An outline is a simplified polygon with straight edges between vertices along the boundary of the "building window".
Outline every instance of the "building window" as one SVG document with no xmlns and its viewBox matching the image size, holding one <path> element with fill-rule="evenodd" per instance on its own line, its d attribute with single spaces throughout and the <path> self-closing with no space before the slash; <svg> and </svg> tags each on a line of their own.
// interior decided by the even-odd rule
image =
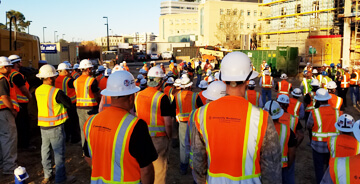
<svg viewBox="0 0 360 184">
<path fill-rule="evenodd" d="M 244 16 L 244 10 L 241 10 L 240 13 L 241 16 Z"/>
<path fill-rule="evenodd" d="M 250 16 L 251 15 L 251 11 L 249 10 L 247 10 L 247 16 Z"/>
<path fill-rule="evenodd" d="M 281 9 L 281 15 L 286 15 L 286 9 L 287 8 L 283 7 Z"/>
<path fill-rule="evenodd" d="M 227 15 L 230 15 L 231 14 L 231 10 L 229 9 L 227 9 Z"/>
<path fill-rule="evenodd" d="M 250 29 L 250 23 L 247 23 L 247 29 Z"/>
<path fill-rule="evenodd" d="M 223 15 L 224 14 L 224 10 L 222 9 L 220 9 L 220 15 Z"/>
<path fill-rule="evenodd" d="M 262 16 L 262 11 L 260 11 L 260 16 Z"/>
<path fill-rule="evenodd" d="M 233 10 L 233 15 L 237 15 L 238 10 L 236 9 Z"/>
<path fill-rule="evenodd" d="M 242 22 L 240 25 L 240 29 L 243 29 L 244 25 Z"/>
<path fill-rule="evenodd" d="M 253 28 L 256 29 L 256 24 L 255 22 Z"/>
<path fill-rule="evenodd" d="M 230 36 L 228 35 L 226 35 L 226 42 L 230 40 Z"/>
<path fill-rule="evenodd" d="M 256 18 L 257 14 L 257 10 L 254 10 L 254 15 Z"/>
<path fill-rule="evenodd" d="M 297 4 L 296 7 L 296 11 L 297 13 L 301 13 L 301 4 Z"/>
</svg>

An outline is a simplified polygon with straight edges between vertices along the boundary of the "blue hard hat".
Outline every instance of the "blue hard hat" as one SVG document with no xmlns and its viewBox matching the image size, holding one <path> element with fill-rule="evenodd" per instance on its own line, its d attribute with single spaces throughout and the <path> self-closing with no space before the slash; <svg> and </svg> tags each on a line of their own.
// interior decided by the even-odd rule
<svg viewBox="0 0 360 184">
<path fill-rule="evenodd" d="M 206 62 L 210 60 L 206 59 Z"/>
<path fill-rule="evenodd" d="M 339 63 L 338 62 L 337 67 L 341 67 L 341 64 Z"/>
<path fill-rule="evenodd" d="M 185 65 L 184 63 L 184 67 L 187 67 L 186 63 Z"/>
<path fill-rule="evenodd" d="M 305 74 L 309 71 L 306 70 L 305 69 L 303 73 Z"/>
<path fill-rule="evenodd" d="M 323 70 L 322 75 L 327 76 L 328 74 L 325 70 L 324 72 Z"/>
<path fill-rule="evenodd" d="M 203 63 L 201 62 L 203 61 L 199 61 L 199 64 Z"/>
<path fill-rule="evenodd" d="M 173 63 L 174 61 L 173 60 L 169 61 Z"/>
<path fill-rule="evenodd" d="M 330 67 L 334 67 L 335 66 L 333 62 L 332 64 L 331 62 Z"/>
<path fill-rule="evenodd" d="M 188 65 L 191 65 L 193 63 L 189 62 L 188 61 Z"/>
</svg>

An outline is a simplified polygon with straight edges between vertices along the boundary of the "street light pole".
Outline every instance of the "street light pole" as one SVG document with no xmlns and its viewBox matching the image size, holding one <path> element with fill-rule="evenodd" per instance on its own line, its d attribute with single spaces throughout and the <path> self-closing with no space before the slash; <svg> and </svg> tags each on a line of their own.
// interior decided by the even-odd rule
<svg viewBox="0 0 360 184">
<path fill-rule="evenodd" d="M 43 41 L 45 44 L 45 29 L 48 27 L 43 27 Z"/>
<path fill-rule="evenodd" d="M 57 31 L 54 31 L 54 43 L 56 43 L 56 35 Z"/>
<path fill-rule="evenodd" d="M 109 40 L 109 30 L 108 21 L 108 17 L 104 16 L 103 18 L 106 18 L 107 21 L 105 25 L 107 26 L 107 50 L 110 51 Z"/>
<path fill-rule="evenodd" d="M 28 29 L 28 33 L 29 35 L 29 31 L 30 23 L 33 21 L 27 21 L 29 22 Z"/>
</svg>

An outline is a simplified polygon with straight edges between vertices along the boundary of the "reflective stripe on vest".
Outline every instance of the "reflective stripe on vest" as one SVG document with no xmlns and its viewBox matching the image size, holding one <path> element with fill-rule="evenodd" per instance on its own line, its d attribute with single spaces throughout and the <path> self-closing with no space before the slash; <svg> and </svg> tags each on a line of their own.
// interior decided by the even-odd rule
<svg viewBox="0 0 360 184">
<path fill-rule="evenodd" d="M 313 120 L 317 123 L 318 130 L 316 131 L 314 131 L 314 127 L 312 131 L 313 140 L 324 142 L 324 138 L 326 138 L 338 135 L 340 133 L 338 132 L 323 132 L 323 124 L 322 119 L 319 108 L 317 108 L 312 111 L 313 112 L 316 119 L 317 120 Z M 335 110 L 336 121 L 335 121 L 336 123 L 339 116 L 339 111 L 337 110 Z M 331 122 L 327 122 L 325 123 L 329 123 Z"/>
<path fill-rule="evenodd" d="M 353 156 L 359 154 L 360 154 L 360 142 L 358 142 L 354 137 L 347 135 L 343 135 L 344 134 L 341 135 L 330 137 L 328 144 L 329 146 L 330 155 L 332 158 L 339 157 Z M 337 148 L 339 143 L 339 149 Z M 340 141 L 339 139 L 340 137 Z"/>
<path fill-rule="evenodd" d="M 297 101 L 295 106 L 294 109 L 294 116 L 299 117 L 299 114 L 297 112 L 299 111 L 301 103 L 300 101 Z"/>
<path fill-rule="evenodd" d="M 189 118 L 191 111 L 196 109 L 196 101 L 197 93 L 192 93 L 191 103 L 192 109 L 190 112 L 184 112 L 183 102 L 181 97 L 181 93 L 184 91 L 181 91 L 177 93 L 177 103 L 178 113 L 176 115 L 177 120 L 180 122 L 187 122 Z M 190 102 L 185 102 L 188 103 Z"/>
<path fill-rule="evenodd" d="M 288 136 L 287 126 L 284 124 L 279 123 L 280 125 L 280 131 L 278 132 L 281 149 L 282 155 L 281 161 L 282 163 L 282 167 L 287 167 L 288 158 L 287 153 L 287 149 L 286 149 L 288 141 Z"/>
<path fill-rule="evenodd" d="M 350 184 L 350 179 L 349 162 L 349 157 L 341 157 L 339 158 L 335 158 L 334 163 L 333 169 L 334 169 L 336 181 L 336 184 Z"/>
<path fill-rule="evenodd" d="M 262 87 L 265 88 L 272 88 L 272 84 L 273 78 L 270 76 L 266 75 L 262 77 Z"/>
<path fill-rule="evenodd" d="M 204 139 L 208 156 L 208 172 L 207 183 L 212 184 L 227 183 L 227 184 L 250 183 L 261 183 L 260 176 L 261 178 L 261 173 L 256 173 L 256 156 L 259 148 L 260 147 L 256 146 L 259 142 L 261 138 L 261 132 L 263 124 L 263 110 L 256 108 L 252 108 L 252 104 L 248 103 L 247 115 L 246 120 L 249 123 L 246 123 L 244 144 L 243 149 L 242 174 L 241 176 L 231 176 L 225 173 L 212 173 L 210 169 L 211 169 L 211 152 L 208 139 L 207 124 L 206 120 L 208 108 L 211 103 L 210 103 L 200 108 L 199 109 L 199 131 Z"/>
<path fill-rule="evenodd" d="M 73 71 L 71 75 L 73 79 L 76 79 L 81 75 L 75 71 Z"/>
<path fill-rule="evenodd" d="M 68 84 L 71 79 L 70 77 L 64 76 L 58 76 L 56 79 L 55 83 L 55 87 L 60 89 L 70 98 L 72 103 L 76 103 L 76 94 L 75 89 L 70 88 L 69 89 Z"/>
<path fill-rule="evenodd" d="M 150 121 L 148 126 L 149 130 L 151 136 L 156 136 L 156 133 L 164 133 L 165 131 L 165 125 L 158 125 L 157 120 L 157 114 L 160 113 L 156 111 L 159 109 L 161 101 L 161 98 L 164 96 L 162 92 L 158 91 L 157 91 L 153 97 L 151 105 L 150 114 Z"/>
<path fill-rule="evenodd" d="M 349 86 L 349 74 L 347 73 L 345 74 L 343 74 L 343 80 L 341 82 L 341 88 L 348 88 Z"/>
<path fill-rule="evenodd" d="M 245 99 L 247 100 L 254 105 L 258 107 L 259 107 L 259 101 L 260 93 L 255 91 L 256 94 L 255 99 L 249 97 L 248 92 L 250 90 L 246 90 L 245 93 Z M 253 97 L 252 94 L 251 97 Z M 254 91 L 253 89 L 252 91 Z M 255 100 L 255 104 L 254 102 Z"/>
<path fill-rule="evenodd" d="M 287 82 L 288 83 L 287 88 L 283 89 L 282 86 L 282 81 L 278 82 L 278 88 L 279 86 L 278 93 L 285 94 L 289 94 L 289 92 L 291 88 L 292 85 L 286 81 L 283 83 Z"/>
<path fill-rule="evenodd" d="M 309 111 L 315 108 L 315 105 L 316 101 L 314 97 L 315 97 L 315 92 L 311 91 L 309 94 L 311 98 L 311 103 L 307 105 L 308 106 L 304 109 L 307 111 Z"/>
<path fill-rule="evenodd" d="M 295 132 L 297 123 L 297 119 L 296 116 L 290 115 L 290 129 Z"/>
<path fill-rule="evenodd" d="M 8 79 L 11 84 L 12 82 L 14 89 L 15 87 L 15 91 L 17 96 L 17 101 L 20 103 L 28 103 L 29 101 L 29 99 L 24 95 L 23 94 L 19 88 L 14 84 L 13 79 L 16 75 L 21 75 L 25 82 L 25 86 L 28 90 L 29 89 L 29 85 L 28 82 L 27 82 L 22 74 L 14 69 L 12 69 Z"/>
<path fill-rule="evenodd" d="M 306 77 L 305 79 L 304 77 L 302 82 L 304 87 L 303 89 L 303 93 L 304 97 L 308 92 L 309 94 L 309 90 L 307 81 Z"/>
<path fill-rule="evenodd" d="M 5 78 L 9 86 L 10 90 L 10 96 L 9 96 L 13 105 L 13 108 L 18 112 L 20 111 L 20 107 L 17 99 L 17 95 L 15 91 L 15 85 L 10 83 L 7 77 L 0 73 L 0 79 Z M 0 98 L 0 109 L 4 109 L 8 108 L 4 103 L 1 97 Z"/>
<path fill-rule="evenodd" d="M 91 90 L 91 86 L 95 78 L 88 76 L 80 76 L 79 78 L 75 80 L 74 85 L 76 92 L 76 97 L 77 95 L 76 101 L 77 99 L 76 104 L 78 106 L 88 107 L 86 106 L 96 106 L 97 104 L 95 97 L 94 99 L 92 92 L 89 90 Z M 83 86 L 78 86 L 78 80 L 83 80 L 83 77 L 87 77 Z M 79 96 L 80 92 L 84 93 L 83 96 Z M 92 95 L 90 95 L 91 93 Z"/>
</svg>

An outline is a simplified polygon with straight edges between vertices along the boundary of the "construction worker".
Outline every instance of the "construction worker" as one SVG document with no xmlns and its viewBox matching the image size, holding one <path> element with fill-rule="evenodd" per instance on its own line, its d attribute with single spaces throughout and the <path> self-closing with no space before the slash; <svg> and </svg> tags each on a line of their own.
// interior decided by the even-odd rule
<svg viewBox="0 0 360 184">
<path fill-rule="evenodd" d="M 327 89 L 329 93 L 332 97 L 329 101 L 329 105 L 335 109 L 340 110 L 343 102 L 343 99 L 335 94 L 337 87 L 336 83 L 334 81 L 330 81 L 327 85 Z"/>
<path fill-rule="evenodd" d="M 104 78 L 104 75 L 105 67 L 101 65 L 101 67 L 100 65 L 96 71 L 96 76 L 97 74 L 96 79 L 99 85 L 100 81 Z"/>
<path fill-rule="evenodd" d="M 318 78 L 319 74 L 317 69 L 313 69 L 312 72 L 312 79 L 318 79 L 319 82 L 320 80 Z"/>
<path fill-rule="evenodd" d="M 346 97 L 348 90 L 350 86 L 350 76 L 348 68 L 349 67 L 345 67 L 344 73 L 341 77 L 340 75 L 339 81 L 341 81 L 340 86 L 340 91 L 338 91 L 339 96 L 343 99 L 343 106 L 344 104 L 343 108 L 346 107 L 347 107 L 347 102 Z"/>
<path fill-rule="evenodd" d="M 320 84 L 321 88 L 328 89 L 326 87 L 328 83 L 329 82 L 333 80 L 328 76 L 328 72 L 324 71 L 322 73 L 322 77 L 323 75 L 321 82 L 320 80 L 318 81 L 322 84 L 321 85 Z"/>
<path fill-rule="evenodd" d="M 287 110 L 290 114 L 299 118 L 299 119 L 303 119 L 305 114 L 305 110 L 304 105 L 301 101 L 300 103 L 300 98 L 302 95 L 302 93 L 300 89 L 299 88 L 295 88 L 291 93 L 292 94 L 292 98 L 289 99 L 289 106 Z"/>
<path fill-rule="evenodd" d="M 195 71 L 193 67 L 192 68 L 192 63 L 190 62 L 188 62 L 186 69 L 188 71 L 188 75 L 192 82 L 194 78 L 194 73 Z"/>
<path fill-rule="evenodd" d="M 130 72 L 129 67 L 127 65 L 126 61 L 123 61 L 122 63 L 125 71 L 126 71 Z"/>
<path fill-rule="evenodd" d="M 254 80 L 250 80 L 248 86 L 247 85 L 247 90 L 245 92 L 245 99 L 257 107 L 263 108 L 263 99 L 260 93 L 255 91 L 255 87 L 256 85 Z"/>
<path fill-rule="evenodd" d="M 98 112 L 100 112 L 111 106 L 111 96 L 106 96 L 102 95 L 101 98 L 100 105 L 99 103 L 99 108 Z M 107 82 L 110 75 L 111 75 L 112 71 L 110 68 L 107 68 L 104 73 L 104 77 L 105 76 L 100 82 L 99 86 L 101 90 L 101 91 L 105 89 L 106 89 Z M 102 86 L 105 85 L 105 88 L 102 89 Z M 143 75 L 139 74 L 140 75 L 142 76 Z"/>
<path fill-rule="evenodd" d="M 307 72 L 312 72 L 313 69 L 310 62 L 308 62 L 306 67 L 303 69 L 309 71 Z"/>
<path fill-rule="evenodd" d="M 209 76 L 213 75 L 212 74 L 211 70 L 209 69 L 207 70 L 206 71 L 206 77 L 203 79 L 206 81 L 208 81 Z"/>
<path fill-rule="evenodd" d="M 42 164 L 44 173 L 44 178 L 41 184 L 50 183 L 50 178 L 53 175 L 52 170 L 51 148 L 54 152 L 55 168 L 55 182 L 58 183 L 73 182 L 76 180 L 74 176 L 66 176 L 65 165 L 65 128 L 64 123 L 69 119 L 68 110 L 72 110 L 73 106 L 71 100 L 61 89 L 54 87 L 56 78 L 58 74 L 52 65 L 46 64 L 41 67 L 38 74 L 35 76 L 42 80 L 43 84 L 36 89 L 35 96 L 37 101 L 38 117 L 38 126 L 40 127 L 42 144 L 41 149 Z"/>
<path fill-rule="evenodd" d="M 19 72 L 22 66 L 22 62 L 20 57 L 16 55 L 12 55 L 8 58 L 12 65 L 11 72 L 8 77 L 9 81 L 14 88 L 17 96 L 17 101 L 20 107 L 20 111 L 15 119 L 18 135 L 18 147 L 26 149 L 32 151 L 37 147 L 30 145 L 31 133 L 29 130 L 30 126 L 28 110 L 28 103 L 32 96 L 29 90 L 29 85 L 24 75 Z"/>
<path fill-rule="evenodd" d="M 352 72 L 350 76 L 350 82 L 349 80 L 350 88 L 350 95 L 353 106 L 354 107 L 356 107 L 357 102 L 359 98 L 359 89 L 358 85 L 359 75 L 356 71 L 355 67 L 353 67 L 352 70 Z"/>
<path fill-rule="evenodd" d="M 142 69 L 146 71 L 147 73 L 149 69 L 147 66 L 147 63 L 145 62 L 143 62 L 143 66 Z"/>
<path fill-rule="evenodd" d="M 311 72 L 310 72 L 306 70 L 304 72 L 304 76 L 306 77 L 304 77 L 300 86 L 300 88 L 302 91 L 304 96 L 309 93 L 312 89 L 310 84 L 312 80 L 312 76 Z"/>
<path fill-rule="evenodd" d="M 135 107 L 137 116 L 145 121 L 149 127 L 149 131 L 157 152 L 159 156 L 157 160 L 153 162 L 155 170 L 155 183 L 161 183 L 165 184 L 166 180 L 166 176 L 168 155 L 170 139 L 172 138 L 172 121 L 171 117 L 174 116 L 174 107 L 170 103 L 169 98 L 163 93 L 159 91 L 162 85 L 162 80 L 165 75 L 160 67 L 156 66 L 149 69 L 148 75 L 147 88 L 142 91 L 138 93 L 135 99 Z"/>
<path fill-rule="evenodd" d="M 138 86 L 140 85 L 140 81 L 145 78 L 143 76 L 142 74 L 139 74 L 136 79 L 135 85 Z"/>
<path fill-rule="evenodd" d="M 173 73 L 173 76 L 175 80 L 179 77 L 179 71 L 177 67 L 177 63 L 174 63 L 174 65 L 172 69 L 169 70 Z"/>
<path fill-rule="evenodd" d="M 357 183 L 359 173 L 360 173 L 358 165 L 360 164 L 360 155 L 356 154 L 355 156 L 340 157 L 332 158 L 330 159 L 329 166 L 324 175 L 322 179 L 321 184 L 346 183 Z M 352 132 L 358 143 L 359 145 L 360 139 L 360 120 L 357 120 L 353 126 Z"/>
<path fill-rule="evenodd" d="M 336 69 L 337 67 L 337 72 L 341 73 L 340 74 L 340 75 L 344 75 L 345 72 L 343 68 L 342 67 L 341 63 L 338 63 Z"/>
<path fill-rule="evenodd" d="M 330 137 L 327 144 L 330 152 L 330 155 L 332 158 L 337 157 L 342 157 L 353 156 L 359 154 L 360 154 L 360 152 L 359 148 L 360 144 L 356 139 L 353 134 L 353 127 L 355 123 L 355 122 L 354 118 L 350 115 L 348 114 L 344 114 L 340 116 L 338 120 L 335 124 L 335 128 L 340 132 L 340 134 L 336 136 Z"/>
<path fill-rule="evenodd" d="M 187 123 L 189 120 L 189 116 L 192 111 L 199 107 L 203 105 L 201 100 L 200 97 L 198 97 L 197 93 L 191 91 L 191 87 L 193 83 L 187 75 L 184 75 L 181 80 L 181 90 L 175 95 L 175 99 L 174 101 L 176 105 L 176 118 L 178 123 L 179 121 L 179 130 L 180 152 L 180 173 L 184 176 L 187 172 L 188 167 L 189 163 L 189 155 L 186 154 L 185 142 L 185 138 Z"/>
<path fill-rule="evenodd" d="M 211 64 L 210 64 L 208 59 L 207 58 L 204 66 L 204 71 L 208 71 L 206 70 L 210 69 L 210 72 L 213 68 Z"/>
<path fill-rule="evenodd" d="M 327 64 L 325 63 L 324 63 L 321 69 L 322 73 L 324 71 L 328 73 L 329 73 L 329 68 Z"/>
<path fill-rule="evenodd" d="M 71 72 L 71 76 L 73 79 L 77 79 L 80 75 L 81 72 L 80 71 L 78 68 L 79 66 L 79 64 L 74 64 L 72 74 Z"/>
<path fill-rule="evenodd" d="M 315 100 L 319 103 L 319 107 L 311 110 L 310 114 L 307 121 L 307 128 L 312 131 L 312 137 L 311 146 L 313 150 L 313 157 L 315 172 L 316 179 L 316 183 L 320 183 L 322 178 L 324 174 L 324 168 L 325 170 L 324 164 L 328 165 L 330 155 L 329 150 L 327 146 L 328 141 L 331 136 L 335 136 L 339 134 L 333 123 L 337 121 L 340 115 L 340 111 L 332 108 L 327 102 L 332 98 L 326 90 L 320 87 L 316 92 Z"/>
<path fill-rule="evenodd" d="M 164 71 L 162 72 L 166 73 L 165 67 L 164 67 L 163 63 L 160 63 L 160 68 Z"/>
<path fill-rule="evenodd" d="M 169 77 L 165 83 L 165 87 L 163 91 L 165 95 L 167 95 L 169 99 L 170 103 L 172 103 L 174 99 L 173 91 L 174 89 L 173 85 L 174 83 L 174 79 L 173 77 Z"/>
<path fill-rule="evenodd" d="M 319 88 L 319 81 L 316 79 L 312 79 L 311 83 L 311 87 L 312 91 L 311 91 L 307 94 L 305 96 L 303 100 L 305 108 L 305 126 L 307 126 L 307 121 L 311 111 L 315 108 L 316 104 L 316 99 L 314 98 L 316 94 L 316 92 Z M 309 137 L 311 143 L 312 137 L 311 131 L 309 128 Z"/>
<path fill-rule="evenodd" d="M 286 122 L 280 121 L 280 119 L 283 115 L 284 114 L 284 110 L 280 107 L 279 103 L 273 100 L 269 100 L 264 106 L 264 110 L 269 112 L 270 116 L 272 117 L 275 127 L 279 137 L 279 142 L 281 147 L 282 155 L 281 161 L 282 165 L 282 183 L 285 184 L 291 183 L 291 184 L 295 183 L 295 172 L 294 167 L 296 147 L 297 145 L 297 141 L 295 135 L 288 122 Z M 288 97 L 286 95 L 282 95 L 280 96 L 284 96 Z"/>
<path fill-rule="evenodd" d="M 223 59 L 220 71 L 221 75 L 221 80 L 226 82 L 226 96 L 211 102 L 196 110 L 194 120 L 195 122 L 191 128 L 191 149 L 193 153 L 193 176 L 197 184 L 208 182 L 209 184 L 228 183 L 281 183 L 281 150 L 277 132 L 271 118 L 267 112 L 254 106 L 249 102 L 244 99 L 247 81 L 255 78 L 259 75 L 256 71 L 252 71 L 251 62 L 246 54 L 239 52 L 233 52 L 226 55 Z"/>
<path fill-rule="evenodd" d="M 84 129 L 83 133 L 86 139 L 84 150 L 86 160 L 92 168 L 91 177 L 91 183 L 154 183 L 154 165 L 151 163 L 157 159 L 157 154 L 149 134 L 146 122 L 140 118 L 133 116 L 130 112 L 134 107 L 134 103 L 135 93 L 139 91 L 139 87 L 135 86 L 134 78 L 128 71 L 119 71 L 114 73 L 109 77 L 106 89 L 101 92 L 102 96 L 111 96 L 111 106 L 96 115 L 90 116 L 84 125 Z"/>
<path fill-rule="evenodd" d="M 96 81 L 95 78 L 91 77 L 92 73 L 93 66 L 91 62 L 91 61 L 85 59 L 80 62 L 79 68 L 82 72 L 82 75 L 75 80 L 74 83 L 75 90 L 76 94 L 76 101 L 77 111 L 79 118 L 80 131 L 83 132 L 83 126 L 85 122 L 88 118 L 90 116 L 89 113 L 95 114 L 98 109 L 98 102 L 99 104 L 101 98 L 100 94 L 100 90 L 98 87 L 97 79 Z M 85 139 L 83 134 L 81 132 L 81 134 L 81 144 L 83 147 Z"/>
<path fill-rule="evenodd" d="M 195 72 L 197 76 L 197 81 L 196 86 L 199 86 L 202 79 L 203 71 L 201 66 L 202 62 L 203 61 L 199 61 L 198 64 L 199 65 L 195 68 Z"/>
<path fill-rule="evenodd" d="M 140 84 L 139 88 L 140 86 L 140 91 L 142 91 L 147 88 L 147 80 L 145 79 L 141 79 Z"/>
<path fill-rule="evenodd" d="M 206 104 L 206 96 L 205 98 L 203 94 L 204 90 L 206 90 L 208 88 L 209 84 L 206 82 L 208 81 L 202 80 L 198 86 L 201 90 L 198 94 L 198 96 L 199 96 L 201 100 L 203 105 Z"/>
<path fill-rule="evenodd" d="M 1 56 L 0 59 L 0 161 L 2 168 L 2 173 L 5 175 L 13 175 L 14 171 L 17 167 L 17 132 L 15 121 L 15 117 L 17 116 L 18 112 L 15 108 L 13 102 L 16 102 L 17 96 L 14 89 L 6 76 L 8 76 L 11 72 L 11 66 L 13 65 L 7 57 Z"/>
<path fill-rule="evenodd" d="M 105 70 L 103 76 L 104 76 L 100 81 L 98 87 L 99 85 L 100 90 L 104 90 L 106 87 L 107 82 L 108 78 L 110 75 L 112 71 L 112 70 L 108 68 L 108 69 Z"/>
<path fill-rule="evenodd" d="M 337 69 L 334 63 L 331 63 L 330 66 L 330 71 L 329 75 L 330 73 L 330 77 L 334 82 L 336 74 L 337 73 Z"/>
<path fill-rule="evenodd" d="M 261 73 L 264 71 L 267 64 L 265 60 L 263 60 L 261 66 L 260 65 L 261 69 Z"/>
<path fill-rule="evenodd" d="M 60 75 L 56 78 L 55 83 L 55 87 L 58 88 L 64 92 L 70 99 L 72 104 L 72 108 L 67 110 L 69 116 L 69 120 L 65 122 L 66 143 L 67 142 L 71 140 L 71 143 L 78 143 L 81 139 L 79 123 L 79 118 L 76 111 L 76 94 L 73 83 L 74 81 L 70 74 L 71 69 L 68 65 L 64 63 L 60 63 L 57 69 Z"/>
<path fill-rule="evenodd" d="M 287 81 L 288 78 L 286 74 L 284 72 L 280 77 L 281 81 L 277 82 L 276 87 L 275 85 L 275 90 L 278 92 L 277 97 L 282 94 L 284 94 L 288 96 L 289 96 L 290 91 L 292 91 L 292 84 Z"/>
<path fill-rule="evenodd" d="M 265 70 L 264 73 L 264 74 L 260 79 L 259 86 L 261 86 L 262 90 L 262 94 L 261 92 L 263 104 L 265 104 L 268 99 L 269 100 L 271 100 L 271 89 L 274 85 L 274 81 L 272 76 L 271 78 L 271 74 L 269 70 Z M 267 97 L 267 100 L 266 99 Z"/>
</svg>

